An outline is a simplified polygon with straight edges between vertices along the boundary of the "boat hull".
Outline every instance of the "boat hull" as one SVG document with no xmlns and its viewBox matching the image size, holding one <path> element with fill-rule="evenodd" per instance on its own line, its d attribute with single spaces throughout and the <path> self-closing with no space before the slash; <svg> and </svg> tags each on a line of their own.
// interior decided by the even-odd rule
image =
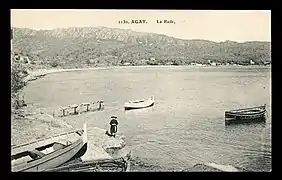
<svg viewBox="0 0 282 180">
<path fill-rule="evenodd" d="M 144 106 L 140 107 L 142 106 L 138 107 L 127 106 L 126 105 L 125 110 L 130 110 L 139 109 L 151 107 L 154 105 L 154 101 L 152 104 L 145 106 Z"/>
<path fill-rule="evenodd" d="M 28 171 L 30 172 L 34 172 L 40 171 L 51 168 L 60 166 L 61 165 L 75 158 L 81 157 L 86 151 L 87 147 L 87 143 L 83 143 L 83 142 L 80 138 L 79 140 L 68 146 L 62 149 L 53 152 L 37 160 L 34 160 L 25 164 L 22 164 L 12 167 L 12 171 L 15 172 L 19 171 L 22 172 Z"/>
<path fill-rule="evenodd" d="M 236 110 L 234 111 L 226 111 L 225 114 L 225 124 L 242 123 L 259 122 L 265 122 L 266 119 L 265 116 L 266 111 L 264 107 L 263 106 L 261 107 L 257 107 L 261 110 L 256 109 L 256 111 L 253 110 L 256 108 L 249 108 L 245 110 L 243 108 L 240 113 L 240 111 L 236 112 Z"/>
<path fill-rule="evenodd" d="M 33 159 L 24 162 L 19 164 L 13 164 L 10 171 L 17 172 L 23 172 L 27 171 L 32 172 L 36 172 L 41 171 L 52 168 L 57 167 L 74 159 L 78 158 L 82 156 L 86 153 L 87 149 L 87 128 L 85 123 L 84 126 L 83 131 L 80 130 L 61 134 L 54 136 L 50 138 L 44 139 L 29 143 L 21 145 L 15 146 L 17 147 L 12 148 L 12 160 L 17 160 L 17 156 L 22 153 L 35 151 L 36 149 L 38 154 L 39 152 L 40 157 L 32 157 Z M 61 144 L 61 147 L 57 148 L 53 144 L 54 151 L 46 154 L 40 152 L 39 148 L 46 148 L 52 141 L 55 143 Z M 66 145 L 59 142 L 59 137 L 69 137 L 73 134 L 75 135 L 79 134 L 79 137 L 74 141 L 67 141 Z"/>
<path fill-rule="evenodd" d="M 88 146 L 88 145 L 86 142 L 79 151 L 68 161 L 66 163 L 70 161 L 74 160 L 81 157 L 86 153 Z"/>
<path fill-rule="evenodd" d="M 251 123 L 258 122 L 265 122 L 266 120 L 265 116 L 263 114 L 262 116 L 252 117 L 253 118 L 245 117 L 237 117 L 239 116 L 233 117 L 225 118 L 225 123 L 226 125 L 233 124 Z"/>
<path fill-rule="evenodd" d="M 125 111 L 126 110 L 130 110 L 137 109 L 146 108 L 150 107 L 154 105 L 154 96 L 152 96 L 152 97 L 146 100 L 142 100 L 136 101 L 126 102 L 124 106 Z"/>
</svg>

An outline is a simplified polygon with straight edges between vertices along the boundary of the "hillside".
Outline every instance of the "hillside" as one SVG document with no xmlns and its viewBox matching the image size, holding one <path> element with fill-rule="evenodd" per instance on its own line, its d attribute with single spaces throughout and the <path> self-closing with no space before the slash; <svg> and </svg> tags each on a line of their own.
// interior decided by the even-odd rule
<svg viewBox="0 0 282 180">
<path fill-rule="evenodd" d="M 86 27 L 82 28 L 73 28 L 46 30 L 36 30 L 21 28 L 13 28 L 14 32 L 13 47 L 14 53 L 18 53 L 29 57 L 32 63 L 38 66 L 57 66 L 65 68 L 72 67 L 99 66 L 103 66 L 120 65 L 129 61 L 132 65 L 155 64 L 161 64 L 172 63 L 176 65 L 180 65 L 189 64 L 193 62 L 198 63 L 207 63 L 209 59 L 214 62 L 223 63 L 229 63 L 244 64 L 249 63 L 252 59 L 256 64 L 260 64 L 271 61 L 271 56 L 270 52 L 271 46 L 270 42 L 251 42 L 239 43 L 231 41 L 227 41 L 218 43 L 205 40 L 183 40 L 158 34 L 137 32 L 130 30 L 109 28 L 105 27 Z M 149 62 L 144 60 L 150 60 Z"/>
</svg>

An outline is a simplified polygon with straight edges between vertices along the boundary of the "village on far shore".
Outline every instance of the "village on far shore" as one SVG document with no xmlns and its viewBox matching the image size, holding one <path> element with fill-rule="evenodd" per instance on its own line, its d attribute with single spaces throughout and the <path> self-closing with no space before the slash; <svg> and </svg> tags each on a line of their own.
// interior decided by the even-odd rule
<svg viewBox="0 0 282 180">
<path fill-rule="evenodd" d="M 232 62 L 234 61 L 224 63 L 216 62 L 208 59 L 206 63 L 201 62 L 203 63 L 192 62 L 183 64 L 176 63 L 178 62 L 174 60 L 163 63 L 159 61 L 152 57 L 153 58 L 140 60 L 138 63 L 124 62 L 126 61 L 121 60 L 118 66 L 144 66 L 149 65 L 153 66 L 156 65 L 179 66 L 183 65 L 198 66 L 243 66 L 257 65 L 261 65 L 264 66 L 271 65 L 271 62 L 269 61 L 264 61 L 263 63 L 259 63 L 252 60 L 249 60 L 249 62 L 245 61 L 241 62 Z M 26 64 L 35 65 L 42 65 L 42 62 L 35 61 L 29 60 L 31 59 L 27 56 L 20 55 L 19 53 L 15 53 L 13 57 L 12 56 L 12 61 L 16 63 Z M 106 66 L 108 65 L 100 64 L 101 65 L 96 64 L 92 66 L 94 67 L 99 66 Z M 54 68 L 58 66 L 56 66 L 52 64 L 49 65 Z M 45 64 L 48 65 L 50 64 Z"/>
</svg>

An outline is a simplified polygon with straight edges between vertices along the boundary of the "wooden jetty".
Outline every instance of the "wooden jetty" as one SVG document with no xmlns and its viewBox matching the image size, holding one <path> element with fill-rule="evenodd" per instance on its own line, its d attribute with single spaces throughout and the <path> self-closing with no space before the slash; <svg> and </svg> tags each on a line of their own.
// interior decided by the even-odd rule
<svg viewBox="0 0 282 180">
<path fill-rule="evenodd" d="M 239 109 L 228 111 L 225 112 L 225 124 L 238 123 L 242 123 L 257 122 L 261 122 L 265 121 L 266 105 L 262 105 L 264 106 L 260 106 L 249 108 Z"/>
<path fill-rule="evenodd" d="M 79 104 L 73 104 L 65 107 L 61 107 L 59 110 L 63 113 L 62 114 L 63 117 L 69 115 L 75 115 L 79 114 L 83 112 L 88 112 L 92 110 L 102 110 L 104 107 L 104 101 L 100 100 L 99 101 L 93 102 L 86 102 Z M 91 108 L 92 106 L 96 106 L 96 108 Z M 98 108 L 97 106 L 98 103 Z M 87 108 L 84 108 L 85 107 Z"/>
</svg>

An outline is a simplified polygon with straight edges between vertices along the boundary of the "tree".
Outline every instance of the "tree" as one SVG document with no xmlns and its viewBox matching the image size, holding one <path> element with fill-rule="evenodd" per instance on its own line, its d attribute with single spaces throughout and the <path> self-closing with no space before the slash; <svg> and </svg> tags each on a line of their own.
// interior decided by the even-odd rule
<svg viewBox="0 0 282 180">
<path fill-rule="evenodd" d="M 26 81 L 25 83 L 24 79 L 28 74 L 26 70 L 24 69 L 22 65 L 17 63 L 13 63 L 12 65 L 11 72 L 11 91 L 12 93 L 16 93 L 23 88 L 26 84 Z"/>
<path fill-rule="evenodd" d="M 56 66 L 57 68 L 58 64 L 56 61 L 52 61 L 50 64 L 51 66 L 55 68 Z"/>
<path fill-rule="evenodd" d="M 16 63 L 12 63 L 11 72 L 11 99 L 12 111 L 13 113 L 13 109 L 18 109 L 19 107 L 26 106 L 26 105 L 22 97 L 20 97 L 20 93 L 19 92 L 24 88 L 22 87 L 26 86 L 26 83 L 24 79 L 28 74 L 21 64 Z"/>
</svg>

